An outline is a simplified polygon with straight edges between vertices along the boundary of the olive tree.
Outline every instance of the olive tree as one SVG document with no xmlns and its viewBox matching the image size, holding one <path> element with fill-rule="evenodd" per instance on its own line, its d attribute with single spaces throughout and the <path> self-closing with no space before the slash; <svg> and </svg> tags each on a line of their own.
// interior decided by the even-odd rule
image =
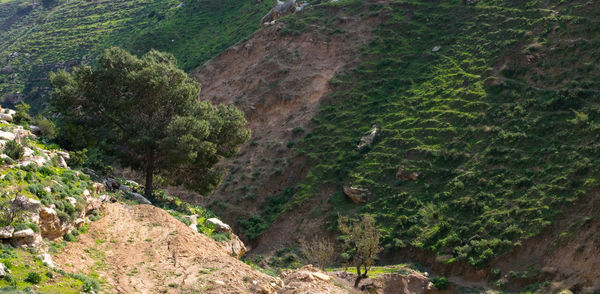
<svg viewBox="0 0 600 294">
<path fill-rule="evenodd" d="M 379 244 L 380 234 L 375 225 L 375 221 L 371 215 L 364 215 L 354 219 L 350 219 L 346 216 L 340 216 L 338 220 L 338 228 L 342 234 L 340 239 L 343 241 L 343 249 L 342 258 L 346 261 L 348 265 L 356 268 L 357 277 L 354 284 L 355 289 L 358 286 L 361 280 L 368 277 L 368 272 L 375 263 L 377 255 L 382 249 Z"/>
</svg>

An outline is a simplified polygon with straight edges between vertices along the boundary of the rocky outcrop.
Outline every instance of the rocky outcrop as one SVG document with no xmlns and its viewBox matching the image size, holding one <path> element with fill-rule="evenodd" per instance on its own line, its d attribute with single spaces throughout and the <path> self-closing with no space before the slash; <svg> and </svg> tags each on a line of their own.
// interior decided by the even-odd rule
<svg viewBox="0 0 600 294">
<path fill-rule="evenodd" d="M 366 189 L 360 188 L 347 186 L 343 186 L 343 191 L 345 195 L 349 198 L 356 204 L 362 203 L 366 202 L 366 198 L 371 193 Z"/>
<path fill-rule="evenodd" d="M 231 255 L 239 259 L 240 258 L 247 252 L 247 249 L 244 244 L 237 235 L 233 234 L 231 234 L 230 240 L 226 243 L 227 248 Z"/>
<path fill-rule="evenodd" d="M 373 144 L 374 140 L 378 133 L 378 129 L 375 125 L 373 127 L 369 134 L 362 137 L 357 147 L 358 150 L 361 151 L 371 147 Z"/>
<path fill-rule="evenodd" d="M 273 8 L 261 19 L 261 24 L 267 24 L 284 16 L 296 12 L 296 0 L 287 0 L 285 1 L 277 1 Z"/>
</svg>

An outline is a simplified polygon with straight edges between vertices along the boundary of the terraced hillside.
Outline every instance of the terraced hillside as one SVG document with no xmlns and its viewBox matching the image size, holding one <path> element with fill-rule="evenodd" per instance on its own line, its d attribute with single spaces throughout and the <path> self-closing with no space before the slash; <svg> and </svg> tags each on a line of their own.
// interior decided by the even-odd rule
<svg viewBox="0 0 600 294">
<path fill-rule="evenodd" d="M 547 228 L 566 207 L 583 206 L 596 198 L 599 158 L 597 136 L 600 90 L 598 45 L 600 41 L 600 3 L 593 1 L 515 1 L 484 0 L 471 4 L 460 1 L 345 1 L 322 5 L 285 19 L 284 31 L 300 35 L 314 33 L 327 26 L 327 14 L 316 17 L 328 6 L 342 7 L 348 15 L 381 17 L 384 23 L 374 30 L 372 40 L 361 48 L 361 65 L 330 80 L 331 91 L 302 138 L 286 145 L 307 160 L 308 171 L 299 184 L 288 185 L 286 181 L 272 182 L 269 191 L 279 190 L 284 192 L 255 196 L 257 212 L 238 219 L 247 236 L 257 237 L 258 253 L 277 239 L 284 243 L 316 219 L 324 221 L 323 229 L 334 228 L 338 214 L 370 213 L 375 215 L 383 233 L 382 243 L 390 254 L 410 248 L 419 248 L 440 256 L 448 263 L 461 260 L 474 266 L 485 266 L 495 257 L 509 251 Z M 364 204 L 353 204 L 343 193 L 343 185 L 368 189 Z M 357 149 L 360 139 L 371 131 L 374 124 L 379 130 L 372 147 L 361 151 Z M 260 163 L 253 163 L 254 170 L 232 176 L 231 182 L 248 183 L 248 175 L 265 172 Z"/>
<path fill-rule="evenodd" d="M 0 2 L 0 95 L 6 105 L 24 99 L 32 103 L 35 109 L 41 109 L 47 97 L 47 72 L 94 61 L 100 51 L 110 46 L 118 45 L 142 54 L 150 49 L 155 48 L 175 54 L 184 68 L 189 69 L 197 66 L 229 46 L 249 35 L 259 27 L 259 19 L 272 4 L 268 3 L 257 4 L 253 1 L 178 1 L 135 0 L 121 1 L 108 0 L 98 1 L 41 1 L 50 4 L 45 6 L 35 1 L 12 0 Z"/>
</svg>

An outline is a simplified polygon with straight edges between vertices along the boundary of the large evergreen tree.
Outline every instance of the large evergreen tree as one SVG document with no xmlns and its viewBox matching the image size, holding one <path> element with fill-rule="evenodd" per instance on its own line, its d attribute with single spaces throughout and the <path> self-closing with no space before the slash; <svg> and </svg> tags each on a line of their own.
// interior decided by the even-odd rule
<svg viewBox="0 0 600 294">
<path fill-rule="evenodd" d="M 123 165 L 146 172 L 146 196 L 150 196 L 153 188 L 153 176 L 159 174 L 172 183 L 178 185 L 182 184 L 201 193 L 208 193 L 221 181 L 223 172 L 214 167 L 221 157 L 232 157 L 250 136 L 243 113 L 231 105 L 214 106 L 208 102 L 199 100 L 200 85 L 176 66 L 176 59 L 172 55 L 152 50 L 140 58 L 114 46 L 103 53 L 96 67 L 82 66 L 75 69 L 70 73 L 63 71 L 51 74 L 50 78 L 54 91 L 50 104 L 64 132 L 71 133 L 71 138 L 79 138 L 80 142 L 73 142 L 80 147 L 95 145 L 116 156 Z"/>
</svg>

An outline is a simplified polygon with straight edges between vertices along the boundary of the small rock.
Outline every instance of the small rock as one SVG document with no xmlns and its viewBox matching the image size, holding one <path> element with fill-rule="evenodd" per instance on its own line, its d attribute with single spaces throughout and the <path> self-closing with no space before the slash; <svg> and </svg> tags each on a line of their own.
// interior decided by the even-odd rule
<svg viewBox="0 0 600 294">
<path fill-rule="evenodd" d="M 116 199 L 113 199 L 115 198 L 109 195 L 104 194 L 104 195 L 99 196 L 98 199 L 101 202 L 107 202 L 111 203 L 116 202 Z"/>
<path fill-rule="evenodd" d="M 7 266 L 3 263 L 0 263 L 0 277 L 3 277 L 7 275 L 10 271 Z"/>
<path fill-rule="evenodd" d="M 330 276 L 323 273 L 317 272 L 313 272 L 312 275 L 318 279 L 325 281 L 329 281 L 331 278 Z"/>
<path fill-rule="evenodd" d="M 83 194 L 84 197 L 90 197 L 90 195 L 91 195 L 89 190 L 85 189 L 82 194 Z"/>
<path fill-rule="evenodd" d="M 38 256 L 41 259 L 42 263 L 51 268 L 54 268 L 54 264 L 51 255 L 47 253 L 45 253 Z"/>
<path fill-rule="evenodd" d="M 28 158 L 32 156 L 35 153 L 31 148 L 25 147 L 23 149 L 23 156 L 24 158 Z"/>
<path fill-rule="evenodd" d="M 441 46 L 436 46 L 434 47 L 433 47 L 431 51 L 434 52 L 438 52 L 441 48 Z"/>
<path fill-rule="evenodd" d="M 220 285 L 224 286 L 225 284 L 225 282 L 219 280 L 215 280 L 214 283 Z"/>
<path fill-rule="evenodd" d="M 103 184 L 99 183 L 93 183 L 93 193 L 95 194 L 99 194 L 105 191 L 105 186 Z"/>
<path fill-rule="evenodd" d="M 65 197 L 66 202 L 67 200 L 74 208 L 77 204 L 77 200 L 75 198 L 71 197 Z"/>
</svg>

